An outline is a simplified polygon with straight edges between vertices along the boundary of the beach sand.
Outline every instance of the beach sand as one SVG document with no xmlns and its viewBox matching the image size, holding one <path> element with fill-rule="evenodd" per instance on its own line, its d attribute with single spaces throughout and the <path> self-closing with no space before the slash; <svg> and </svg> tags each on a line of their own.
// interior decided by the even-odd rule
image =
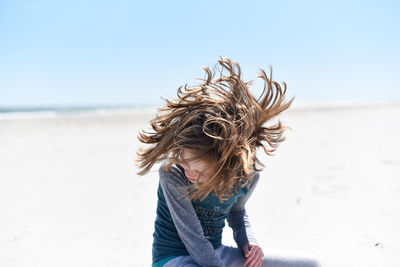
<svg viewBox="0 0 400 267">
<path fill-rule="evenodd" d="M 137 140 L 138 130 L 149 129 L 148 121 L 154 117 L 154 113 L 123 112 L 111 113 L 100 114 L 87 113 L 58 115 L 54 117 L 6 119 L 0 119 L 0 266 L 8 267 L 25 266 L 43 267 L 84 266 L 150 266 L 152 238 L 158 180 L 158 165 L 145 177 L 138 177 L 134 160 L 139 144 Z M 293 129 L 286 134 L 287 139 L 276 152 L 274 157 L 268 157 L 259 152 L 260 158 L 266 165 L 257 188 L 248 203 L 247 208 L 255 233 L 265 252 L 280 250 L 315 254 L 326 267 L 340 266 L 387 267 L 400 266 L 400 207 L 400 104 L 347 107 L 317 108 L 301 108 L 289 110 L 280 120 Z M 234 245 L 230 228 L 225 227 L 224 244 Z"/>
</svg>

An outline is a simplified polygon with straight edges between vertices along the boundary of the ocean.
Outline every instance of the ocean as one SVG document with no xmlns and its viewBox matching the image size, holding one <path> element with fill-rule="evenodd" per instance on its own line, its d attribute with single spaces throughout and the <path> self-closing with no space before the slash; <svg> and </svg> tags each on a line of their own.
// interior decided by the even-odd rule
<svg viewBox="0 0 400 267">
<path fill-rule="evenodd" d="M 40 106 L 38 107 L 0 107 L 0 120 L 24 119 L 47 118 L 58 117 L 68 115 L 86 115 L 90 116 L 99 115 L 118 115 L 140 113 L 155 113 L 158 107 L 150 106 L 58 106 Z"/>
<path fill-rule="evenodd" d="M 125 106 L 110 106 L 104 105 L 102 106 L 42 106 L 20 107 L 0 107 L 0 120 L 23 119 L 48 118 L 70 115 L 88 116 L 105 115 L 123 115 L 145 113 L 156 113 L 158 106 L 145 105 Z M 335 109 L 350 108 L 376 107 L 389 106 L 396 106 L 400 105 L 400 101 L 327 101 L 305 102 L 295 100 L 292 105 L 289 111 L 323 111 Z"/>
</svg>

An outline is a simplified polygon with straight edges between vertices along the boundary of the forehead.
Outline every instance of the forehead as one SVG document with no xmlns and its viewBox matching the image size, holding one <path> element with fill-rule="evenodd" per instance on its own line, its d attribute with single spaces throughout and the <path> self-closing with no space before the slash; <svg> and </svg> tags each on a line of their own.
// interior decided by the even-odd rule
<svg viewBox="0 0 400 267">
<path fill-rule="evenodd" d="M 190 164 L 190 165 L 193 169 L 197 169 L 200 171 L 202 171 L 207 168 L 208 169 L 211 167 L 209 163 L 207 161 L 200 159 L 196 159 L 190 160 L 198 155 L 195 152 L 195 151 L 187 149 L 183 149 L 182 152 L 182 160 L 186 161 L 186 163 Z"/>
</svg>

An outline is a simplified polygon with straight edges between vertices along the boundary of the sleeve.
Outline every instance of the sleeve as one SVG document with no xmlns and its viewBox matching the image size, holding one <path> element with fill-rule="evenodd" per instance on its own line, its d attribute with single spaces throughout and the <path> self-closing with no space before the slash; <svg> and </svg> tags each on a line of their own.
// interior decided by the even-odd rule
<svg viewBox="0 0 400 267">
<path fill-rule="evenodd" d="M 228 224 L 233 230 L 233 236 L 238 248 L 242 249 L 244 245 L 251 241 L 257 243 L 257 241 L 253 234 L 249 220 L 246 212 L 245 205 L 247 201 L 253 192 L 258 182 L 259 178 L 259 173 L 256 173 L 252 180 L 249 183 L 249 189 L 247 193 L 242 197 L 238 199 L 238 200 L 232 207 L 227 218 Z"/>
<path fill-rule="evenodd" d="M 211 243 L 205 238 L 202 227 L 195 212 L 192 204 L 185 193 L 187 186 L 184 176 L 177 169 L 167 172 L 161 167 L 159 171 L 160 179 L 160 183 L 173 221 L 178 232 L 180 238 L 195 262 L 201 266 L 212 267 L 223 266 L 221 259 L 217 256 Z"/>
</svg>

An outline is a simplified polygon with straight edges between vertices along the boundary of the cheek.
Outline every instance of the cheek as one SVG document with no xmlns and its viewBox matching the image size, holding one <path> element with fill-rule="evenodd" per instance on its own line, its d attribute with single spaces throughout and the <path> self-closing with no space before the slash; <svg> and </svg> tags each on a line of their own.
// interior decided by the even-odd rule
<svg viewBox="0 0 400 267">
<path fill-rule="evenodd" d="M 199 178 L 199 182 L 205 182 L 210 179 L 209 178 L 208 176 L 200 176 Z"/>
</svg>

